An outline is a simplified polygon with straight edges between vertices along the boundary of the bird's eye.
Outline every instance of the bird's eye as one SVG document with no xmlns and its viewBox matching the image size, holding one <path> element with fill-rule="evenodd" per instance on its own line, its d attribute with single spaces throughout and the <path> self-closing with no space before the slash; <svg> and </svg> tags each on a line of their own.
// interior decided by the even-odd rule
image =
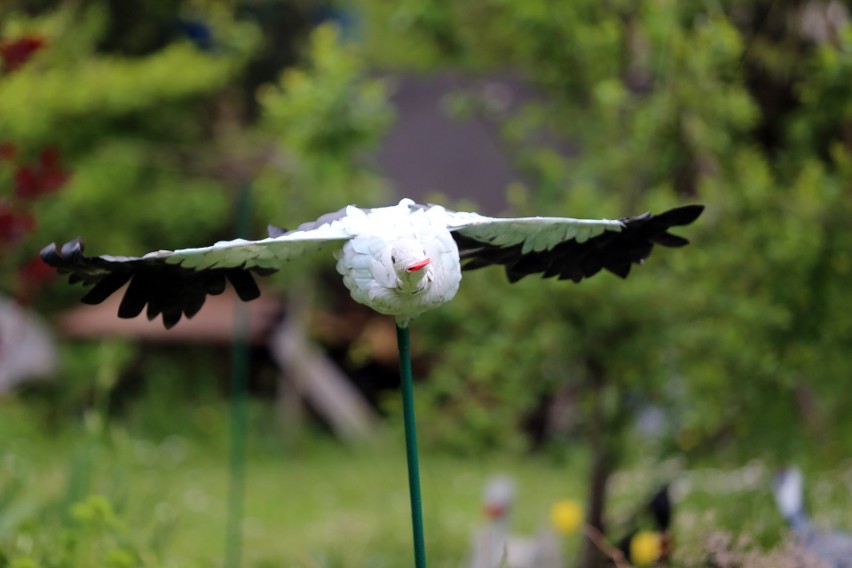
<svg viewBox="0 0 852 568">
<path fill-rule="evenodd" d="M 391 258 L 392 263 L 396 263 L 396 259 L 395 256 L 392 255 Z"/>
</svg>

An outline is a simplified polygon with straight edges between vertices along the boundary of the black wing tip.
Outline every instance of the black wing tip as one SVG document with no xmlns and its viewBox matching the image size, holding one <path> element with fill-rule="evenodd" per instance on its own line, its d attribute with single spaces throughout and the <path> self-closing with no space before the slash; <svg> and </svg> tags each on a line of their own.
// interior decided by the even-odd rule
<svg viewBox="0 0 852 568">
<path fill-rule="evenodd" d="M 60 252 L 62 256 L 70 260 L 80 257 L 83 253 L 84 247 L 82 239 L 79 237 L 63 244 Z"/>
<path fill-rule="evenodd" d="M 165 329 L 170 329 L 179 322 L 181 318 L 182 310 L 178 309 L 176 310 L 170 310 L 162 312 L 162 319 Z"/>
<path fill-rule="evenodd" d="M 41 249 L 39 255 L 42 261 L 53 267 L 57 267 L 69 264 L 83 255 L 84 245 L 82 238 L 78 236 L 70 241 L 66 242 L 59 247 L 55 242 L 50 243 Z"/>
<path fill-rule="evenodd" d="M 706 208 L 703 204 L 690 204 L 671 209 L 657 216 L 658 219 L 663 220 L 670 226 L 681 226 L 690 224 L 696 220 Z"/>
<path fill-rule="evenodd" d="M 622 264 L 613 264 L 615 265 L 604 266 L 608 271 L 623 279 L 627 279 L 631 271 L 631 264 L 630 262 Z"/>
<path fill-rule="evenodd" d="M 652 236 L 650 240 L 655 244 L 672 248 L 678 248 L 686 246 L 691 242 L 688 239 L 666 232 L 665 232 Z"/>
<path fill-rule="evenodd" d="M 42 261 L 63 274 L 70 274 L 70 283 L 80 282 L 92 287 L 81 299 L 82 303 L 90 305 L 100 304 L 129 283 L 122 296 L 117 315 L 123 319 L 131 319 L 139 316 L 147 306 L 146 316 L 150 321 L 160 316 L 165 328 L 170 329 L 176 325 L 182 317 L 191 318 L 201 310 L 207 295 L 217 295 L 225 291 L 227 281 L 231 284 L 241 301 L 251 301 L 262 295 L 252 273 L 263 275 L 271 274 L 275 269 L 252 268 L 214 269 L 200 271 L 141 258 L 85 257 L 83 241 L 79 236 L 59 246 L 55 241 L 41 248 L 39 255 Z M 282 234 L 285 230 L 270 226 L 270 236 L 279 230 Z"/>
<path fill-rule="evenodd" d="M 240 299 L 245 302 L 253 300 L 259 297 L 261 293 L 250 271 L 236 269 L 238 270 L 231 270 L 226 273 L 226 277 L 231 284 Z"/>
<path fill-rule="evenodd" d="M 48 262 L 51 257 L 56 254 L 57 247 L 55 242 L 52 242 L 42 248 L 39 255 L 43 261 Z"/>
</svg>

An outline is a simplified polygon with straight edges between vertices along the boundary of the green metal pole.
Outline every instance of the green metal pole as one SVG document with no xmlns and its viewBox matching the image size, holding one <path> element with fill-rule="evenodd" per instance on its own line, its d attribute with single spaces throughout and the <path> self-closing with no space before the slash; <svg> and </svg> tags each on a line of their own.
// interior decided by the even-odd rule
<svg viewBox="0 0 852 568">
<path fill-rule="evenodd" d="M 238 301 L 234 307 L 235 313 L 235 321 L 231 355 L 231 410 L 230 433 L 230 475 L 225 552 L 225 568 L 240 568 L 242 546 L 241 529 L 244 506 L 246 468 L 247 407 L 248 357 L 248 312 L 245 305 Z M 249 183 L 239 187 L 237 196 L 236 237 L 247 238 L 249 231 L 251 207 L 251 188 Z"/>
<path fill-rule="evenodd" d="M 241 534 L 245 489 L 246 463 L 246 445 L 247 415 L 246 411 L 248 362 L 248 346 L 245 333 L 247 317 L 247 311 L 244 305 L 238 305 L 234 307 L 236 311 L 235 336 L 233 340 L 231 374 L 230 477 L 228 500 L 228 509 L 225 560 L 225 568 L 238 568 L 241 564 L 242 541 Z"/>
<path fill-rule="evenodd" d="M 402 388 L 406 449 L 411 508 L 415 563 L 415 568 L 426 568 L 425 544 L 422 515 L 422 502 L 420 489 L 419 468 L 413 390 L 413 382 L 411 366 L 409 331 L 407 327 L 401 327 L 397 324 L 397 337 Z"/>
</svg>

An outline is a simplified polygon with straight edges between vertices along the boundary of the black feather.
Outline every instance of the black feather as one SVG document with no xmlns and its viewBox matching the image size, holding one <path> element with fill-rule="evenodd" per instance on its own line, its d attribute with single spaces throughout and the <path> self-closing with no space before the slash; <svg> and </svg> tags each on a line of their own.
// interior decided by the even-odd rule
<svg viewBox="0 0 852 568">
<path fill-rule="evenodd" d="M 222 271 L 210 273 L 208 276 L 203 282 L 204 289 L 208 295 L 218 295 L 224 292 L 226 285 L 226 280 L 225 275 Z"/>
<path fill-rule="evenodd" d="M 240 299 L 244 301 L 250 301 L 260 296 L 260 291 L 252 276 L 248 271 L 241 269 L 229 269 L 226 274 L 228 279 L 234 288 Z"/>
<path fill-rule="evenodd" d="M 681 247 L 689 244 L 688 239 L 665 232 L 651 237 L 652 241 L 656 244 L 660 244 L 660 245 L 674 248 Z"/>
<path fill-rule="evenodd" d="M 191 318 L 198 313 L 205 303 L 206 298 L 205 294 L 196 292 L 196 293 L 188 297 L 184 303 L 183 312 L 187 318 Z"/>
<path fill-rule="evenodd" d="M 162 311 L 156 302 L 152 301 L 149 301 L 146 312 L 146 316 L 149 321 L 153 321 Z"/>
<path fill-rule="evenodd" d="M 675 208 L 656 216 L 657 221 L 670 227 L 675 226 L 682 226 L 690 224 L 696 220 L 704 210 L 704 205 L 687 205 L 681 207 Z"/>
<path fill-rule="evenodd" d="M 222 294 L 226 286 L 226 281 L 230 281 L 241 300 L 248 301 L 256 298 L 261 294 L 251 272 L 263 275 L 273 273 L 275 269 L 216 268 L 199 271 L 168 263 L 161 257 L 85 257 L 82 239 L 77 238 L 57 248 L 56 244 L 47 245 L 40 253 L 41 259 L 60 273 L 69 275 L 69 281 L 82 283 L 92 287 L 81 299 L 88 304 L 99 304 L 118 291 L 129 281 L 118 310 L 119 317 L 128 318 L 137 317 L 144 309 L 149 320 L 162 315 L 164 325 L 169 328 L 175 325 L 183 315 L 191 318 L 204 306 L 206 295 Z"/>
<path fill-rule="evenodd" d="M 179 308 L 175 309 L 173 308 L 163 312 L 162 317 L 164 325 L 166 329 L 170 329 L 180 320 L 182 311 Z"/>
<path fill-rule="evenodd" d="M 147 279 L 144 274 L 137 274 L 131 281 L 121 301 L 118 312 L 118 317 L 128 319 L 138 316 L 148 301 L 148 291 L 145 286 Z"/>
<path fill-rule="evenodd" d="M 66 259 L 73 260 L 78 257 L 82 256 L 83 248 L 82 242 L 80 237 L 78 237 L 73 240 L 66 243 L 61 247 L 61 256 Z"/>
<path fill-rule="evenodd" d="M 119 272 L 109 273 L 94 285 L 94 287 L 80 300 L 84 303 L 92 305 L 100 304 L 116 291 L 126 284 L 133 274 L 129 272 Z M 68 280 L 72 282 L 82 281 L 82 277 L 72 273 Z"/>
</svg>

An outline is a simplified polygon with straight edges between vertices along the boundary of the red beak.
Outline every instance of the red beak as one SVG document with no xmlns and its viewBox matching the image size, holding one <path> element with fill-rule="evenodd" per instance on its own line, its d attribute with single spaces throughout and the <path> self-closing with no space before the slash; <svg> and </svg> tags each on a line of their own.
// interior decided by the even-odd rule
<svg viewBox="0 0 852 568">
<path fill-rule="evenodd" d="M 495 504 L 486 504 L 483 508 L 483 512 L 484 516 L 490 519 L 497 519 L 501 518 L 504 514 L 505 509 L 503 506 Z"/>
<path fill-rule="evenodd" d="M 431 262 L 431 259 L 428 257 L 422 260 L 411 264 L 406 267 L 406 271 L 410 272 L 419 271 Z"/>
</svg>

